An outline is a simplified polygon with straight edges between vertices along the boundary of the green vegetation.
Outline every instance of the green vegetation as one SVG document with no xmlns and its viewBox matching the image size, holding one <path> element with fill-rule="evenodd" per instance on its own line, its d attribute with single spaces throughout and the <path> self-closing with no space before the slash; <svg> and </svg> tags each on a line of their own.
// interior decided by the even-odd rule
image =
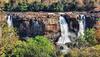
<svg viewBox="0 0 100 57">
<path fill-rule="evenodd" d="M 18 9 L 20 9 L 18 10 L 23 12 L 28 10 L 28 4 L 24 3 L 20 4 L 19 4 L 17 8 Z"/>
<path fill-rule="evenodd" d="M 12 11 L 12 9 L 11 4 L 7 4 L 9 3 L 5 4 L 4 9 L 6 11 Z"/>
<path fill-rule="evenodd" d="M 95 34 L 95 29 L 88 29 L 83 33 L 85 33 L 84 36 L 80 36 L 74 43 L 73 45 L 72 43 L 72 48 L 75 47 L 81 48 L 82 47 L 88 47 L 93 46 L 97 44 L 97 42 Z"/>
<path fill-rule="evenodd" d="M 35 3 L 30 4 L 28 8 L 30 12 L 31 11 L 36 11 L 34 12 L 39 11 L 45 11 L 47 9 L 46 5 L 43 4 L 38 2 L 33 2 Z"/>
<path fill-rule="evenodd" d="M 69 3 L 70 2 L 64 1 L 66 2 L 62 1 L 56 2 L 49 5 L 46 5 L 40 2 L 35 2 L 29 3 L 25 1 L 24 3 L 24 1 L 21 3 L 13 3 L 15 2 L 4 3 L 5 5 L 4 6 L 4 10 L 7 11 L 18 11 L 16 12 L 22 11 L 20 12 L 28 11 L 32 11 L 36 12 L 40 11 L 44 11 L 48 12 L 46 11 L 51 12 L 58 12 L 71 11 L 87 11 L 95 8 L 95 2 L 91 1 L 87 2 L 84 1 L 84 5 L 80 6 L 81 5 L 77 2 L 76 1 L 76 0 L 75 1 L 73 0 L 73 1 Z"/>
<path fill-rule="evenodd" d="M 14 29 L 13 31 L 13 28 L 9 29 L 8 28 L 6 24 L 7 23 L 2 23 L 2 27 L 1 25 L 2 29 L 2 38 L 0 38 L 0 57 L 5 57 L 5 53 L 6 55 L 8 51 L 8 53 L 12 52 L 13 49 L 16 44 L 16 43 L 18 40 L 18 38 Z"/>
<path fill-rule="evenodd" d="M 96 42 L 95 30 L 96 29 L 87 29 L 85 32 L 85 33 L 84 37 L 86 41 L 90 44 L 90 46 L 96 45 L 97 41 Z"/>
<path fill-rule="evenodd" d="M 98 45 L 91 47 L 83 48 L 77 49 L 79 48 L 73 48 L 71 52 L 69 53 L 69 57 L 100 57 L 100 45 Z"/>
<path fill-rule="evenodd" d="M 58 2 L 59 3 L 54 3 L 48 7 L 48 11 L 52 11 L 59 12 L 60 10 L 60 12 L 64 11 L 64 5 L 62 3 Z"/>
<path fill-rule="evenodd" d="M 17 44 L 14 49 L 14 54 L 13 52 L 12 56 L 17 57 L 56 57 L 55 54 L 56 51 L 52 43 L 46 38 L 42 36 L 38 36 L 32 39 L 28 39 L 26 42 L 22 41 L 24 42 L 21 41 L 17 42 Z"/>
<path fill-rule="evenodd" d="M 4 49 L 5 53 L 4 52 L 3 57 L 10 57 L 8 56 L 13 57 L 56 57 L 56 51 L 54 45 L 46 38 L 42 36 L 38 36 L 36 37 L 32 39 L 32 38 L 27 40 L 26 42 L 24 41 L 17 41 L 16 44 L 12 50 L 6 49 L 5 51 Z"/>
</svg>

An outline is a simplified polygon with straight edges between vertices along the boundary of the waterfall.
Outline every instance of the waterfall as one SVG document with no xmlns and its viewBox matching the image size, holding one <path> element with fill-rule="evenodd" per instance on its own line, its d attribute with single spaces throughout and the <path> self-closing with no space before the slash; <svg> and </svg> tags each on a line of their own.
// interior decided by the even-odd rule
<svg viewBox="0 0 100 57">
<path fill-rule="evenodd" d="M 61 50 L 59 51 L 63 53 L 63 54 L 67 54 L 70 50 L 71 49 L 67 47 L 69 46 L 65 45 L 72 42 L 71 41 L 69 37 L 68 25 L 64 17 L 62 16 L 59 17 L 59 22 L 61 31 L 61 35 L 60 38 L 59 38 L 57 43 L 56 44 L 60 47 L 57 47 Z"/>
<path fill-rule="evenodd" d="M 7 17 L 7 23 L 9 28 L 13 26 L 12 19 L 12 18 L 9 14 Z"/>
<path fill-rule="evenodd" d="M 85 16 L 84 15 L 80 15 L 79 26 L 79 31 L 78 36 L 84 36 L 85 26 Z"/>
<path fill-rule="evenodd" d="M 68 25 L 64 17 L 62 16 L 59 17 L 59 21 L 61 32 L 61 36 L 58 41 L 57 44 L 64 44 L 72 42 L 71 41 L 68 36 L 69 35 L 68 32 Z"/>
</svg>

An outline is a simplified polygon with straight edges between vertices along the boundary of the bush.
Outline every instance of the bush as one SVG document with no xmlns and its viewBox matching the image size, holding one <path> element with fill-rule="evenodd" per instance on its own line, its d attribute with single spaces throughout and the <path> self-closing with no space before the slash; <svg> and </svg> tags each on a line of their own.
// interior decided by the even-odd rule
<svg viewBox="0 0 100 57">
<path fill-rule="evenodd" d="M 31 11 L 36 11 L 34 12 L 41 11 L 46 11 L 47 10 L 47 6 L 43 4 L 38 2 L 33 2 L 35 3 L 30 4 L 28 8 L 30 12 Z"/>
<path fill-rule="evenodd" d="M 18 5 L 18 7 L 19 11 L 24 12 L 24 11 L 28 11 L 28 4 L 24 3 L 22 3 Z"/>
<path fill-rule="evenodd" d="M 48 11 L 50 11 L 53 12 L 51 11 L 58 12 L 63 12 L 64 10 L 64 5 L 59 2 L 55 3 L 54 3 L 48 7 Z"/>
<path fill-rule="evenodd" d="M 12 53 L 10 53 L 10 56 L 13 57 L 56 57 L 55 52 L 56 52 L 53 44 L 46 38 L 42 36 L 37 36 L 37 37 L 30 39 L 29 39 L 26 41 L 19 41 L 17 42 L 15 47 L 12 51 Z M 7 56 L 9 56 L 8 54 Z"/>
<path fill-rule="evenodd" d="M 12 28 L 8 28 L 6 23 L 4 23 L 1 25 L 2 29 L 2 38 L 0 38 L 0 57 L 4 57 L 10 53 L 11 51 L 12 53 L 13 48 L 14 48 L 16 43 L 18 40 L 18 38 L 14 29 Z"/>
<path fill-rule="evenodd" d="M 7 11 L 12 11 L 13 8 L 12 7 L 10 3 L 6 3 L 4 7 L 4 10 Z"/>
<path fill-rule="evenodd" d="M 87 42 L 91 45 L 95 45 L 97 43 L 95 33 L 95 29 L 87 29 L 85 32 L 85 33 L 84 37 Z"/>
<path fill-rule="evenodd" d="M 69 57 L 100 57 L 100 45 L 96 45 L 96 46 L 86 48 L 76 49 L 78 48 L 71 49 L 73 50 L 69 53 Z"/>
<path fill-rule="evenodd" d="M 97 44 L 97 42 L 95 34 L 95 29 L 88 29 L 84 32 L 84 36 L 81 35 L 79 38 L 75 40 L 74 44 L 72 44 L 72 48 L 75 47 L 81 48 L 82 47 L 87 47 L 92 46 Z"/>
</svg>

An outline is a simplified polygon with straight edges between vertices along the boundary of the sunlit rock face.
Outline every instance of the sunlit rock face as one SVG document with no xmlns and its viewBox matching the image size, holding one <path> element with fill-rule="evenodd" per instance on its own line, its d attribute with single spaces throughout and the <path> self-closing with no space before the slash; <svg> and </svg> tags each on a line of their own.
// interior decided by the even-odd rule
<svg viewBox="0 0 100 57">
<path fill-rule="evenodd" d="M 100 14 L 97 14 L 95 18 L 96 18 L 96 25 L 95 23 L 96 32 L 95 35 L 96 33 L 96 38 L 100 44 Z"/>
</svg>

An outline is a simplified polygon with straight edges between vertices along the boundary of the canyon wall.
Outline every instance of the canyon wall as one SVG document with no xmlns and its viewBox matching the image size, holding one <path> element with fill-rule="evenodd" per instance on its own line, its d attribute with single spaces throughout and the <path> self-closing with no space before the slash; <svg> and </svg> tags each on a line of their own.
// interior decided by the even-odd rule
<svg viewBox="0 0 100 57">
<path fill-rule="evenodd" d="M 26 30 L 27 30 L 28 34 L 30 34 L 29 37 L 31 34 L 40 33 L 40 34 L 44 34 L 46 37 L 53 39 L 57 38 L 60 34 L 59 22 L 58 22 L 59 14 L 56 14 L 56 13 L 47 13 L 45 12 L 45 13 L 43 13 L 41 12 L 41 13 L 40 12 L 24 12 L 24 13 L 22 13 L 20 12 L 20 13 L 15 13 L 15 12 L 14 13 L 12 12 L 12 13 L 6 13 L 12 15 L 13 18 L 14 20 L 14 18 L 18 20 L 18 22 L 17 21 L 14 22 L 15 24 L 17 24 L 17 25 L 19 29 L 18 29 L 20 31 L 20 33 L 24 34 L 22 32 L 24 32 L 25 33 Z M 30 28 L 31 26 L 30 26 L 30 23 L 34 20 L 34 21 L 36 20 L 39 21 L 39 23 L 43 23 L 43 24 L 40 24 L 40 26 L 42 25 L 44 28 L 42 28 L 43 30 L 42 32 L 34 32 L 34 29 L 35 31 L 40 28 L 41 31 L 41 27 L 38 28 L 36 27 L 32 29 Z M 24 31 L 24 29 L 22 28 L 24 26 L 24 28 L 26 28 L 26 30 Z M 18 25 L 17 23 L 19 23 Z M 19 25 L 21 25 L 19 26 Z M 15 17 L 14 16 L 15 16 Z M 16 23 L 15 23 L 16 22 Z M 24 25 L 25 25 L 25 26 Z M 34 25 L 33 25 L 34 26 Z"/>
<path fill-rule="evenodd" d="M 84 12 L 73 12 L 75 13 L 69 12 L 62 13 L 58 12 L 53 13 L 45 12 L 22 12 L 24 13 L 20 12 L 9 12 L 11 13 L 6 13 L 8 14 L 19 17 L 19 18 L 16 19 L 20 20 L 25 22 L 23 23 L 29 24 L 30 20 L 35 20 L 35 19 L 39 21 L 42 21 L 45 26 L 44 30 L 45 28 L 45 31 L 44 32 L 46 36 L 52 39 L 53 37 L 53 39 L 57 38 L 60 34 L 60 29 L 58 19 L 59 21 L 59 17 L 61 14 L 69 17 L 69 19 L 77 19 L 77 16 L 81 14 L 82 14 L 86 15 L 87 19 L 86 17 L 88 23 L 90 24 L 86 25 L 91 28 L 92 27 L 93 27 L 95 23 L 95 19 L 92 18 L 92 16 L 99 17 L 100 17 L 100 16 L 98 16 L 99 14 L 98 15 L 93 13 L 94 14 L 90 13 L 92 14 Z M 97 36 L 99 39 L 98 33 Z"/>
</svg>

